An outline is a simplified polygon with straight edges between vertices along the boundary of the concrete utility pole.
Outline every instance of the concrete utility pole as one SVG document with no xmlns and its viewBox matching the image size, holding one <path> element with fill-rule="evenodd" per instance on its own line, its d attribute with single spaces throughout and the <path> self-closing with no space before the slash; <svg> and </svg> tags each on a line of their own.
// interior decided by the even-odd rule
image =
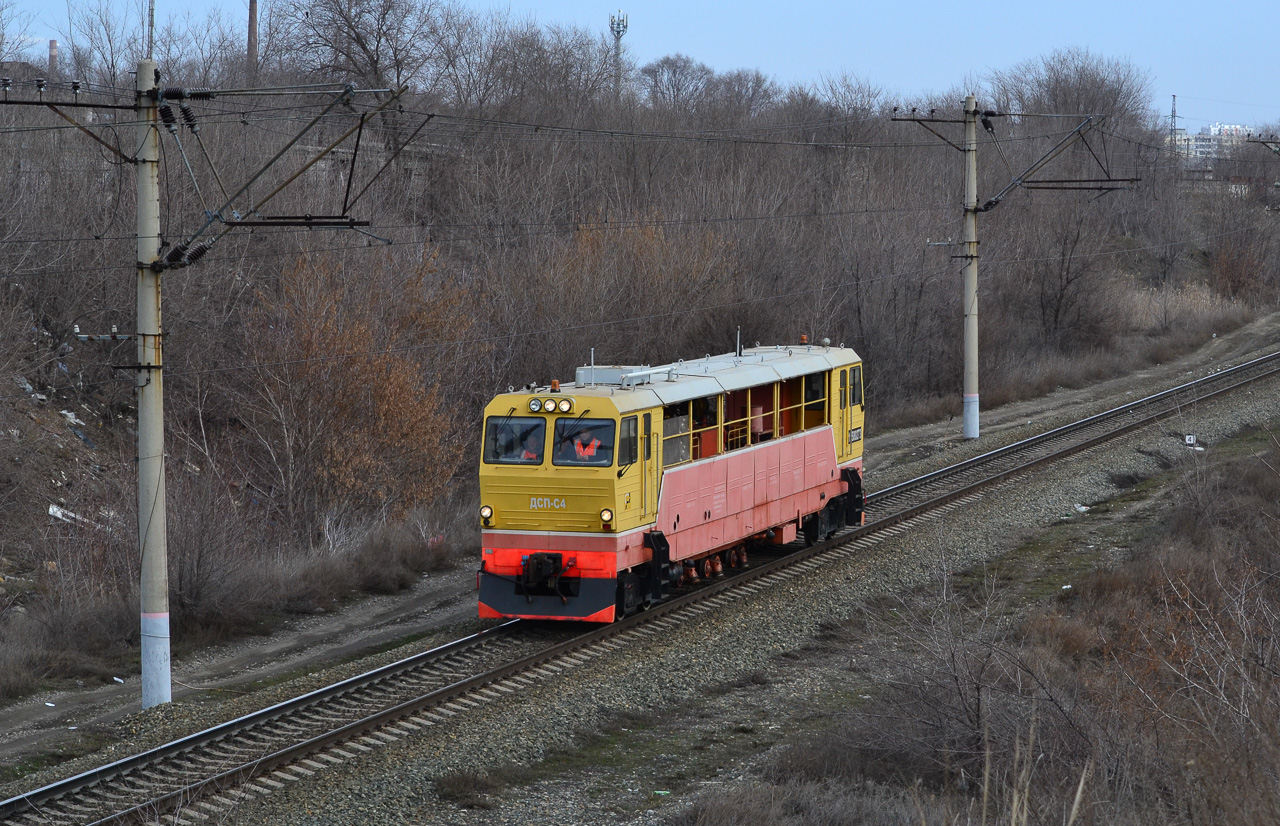
<svg viewBox="0 0 1280 826">
<path fill-rule="evenodd" d="M 1050 162 L 1085 135 L 1097 122 L 1094 115 L 1088 116 L 1073 130 L 998 193 L 979 206 L 977 195 L 977 125 L 979 120 L 995 141 L 996 135 L 991 119 L 1003 116 L 991 110 L 979 112 L 974 95 L 967 95 L 964 102 L 963 119 L 936 118 L 932 109 L 926 117 L 919 117 L 913 107 L 910 116 L 894 116 L 890 120 L 915 122 L 964 154 L 964 252 L 958 257 L 964 260 L 964 318 L 963 437 L 976 440 L 979 436 L 978 342 L 977 284 L 978 260 L 977 215 L 995 208 L 1015 188 L 1041 189 L 1114 191 L 1138 180 L 1113 178 L 1105 168 L 1106 177 L 1047 180 L 1033 179 Z M 937 123 L 964 124 L 963 146 L 958 144 L 930 126 Z"/>
<path fill-rule="evenodd" d="M 161 259 L 159 165 L 161 105 L 163 100 L 211 99 L 215 91 L 174 88 L 161 93 L 157 63 L 149 56 L 137 62 L 134 103 L 43 102 L 43 84 L 40 101 L 12 101 L 5 95 L 0 105 L 47 106 L 125 163 L 134 165 L 136 177 L 136 221 L 137 331 L 133 334 L 90 335 L 73 328 L 78 341 L 135 341 L 137 350 L 136 381 L 138 415 L 137 437 L 138 541 L 140 560 L 140 600 L 142 707 L 148 708 L 171 701 L 170 619 L 167 568 L 167 535 L 162 355 L 164 333 L 161 318 L 161 272 L 190 265 L 207 253 L 215 240 L 235 226 L 292 226 L 356 228 L 369 225 L 369 221 L 356 221 L 345 215 L 349 203 L 344 201 L 342 216 L 288 216 L 241 221 L 231 208 L 233 203 L 333 108 L 350 99 L 354 91 L 348 84 L 320 113 L 214 214 L 206 213 L 208 223 L 187 240 L 169 249 L 165 258 Z M 75 108 L 127 111 L 137 124 L 133 155 L 102 139 L 62 111 Z M 403 85 L 331 145 L 248 211 L 253 216 L 282 189 L 358 130 L 366 120 L 394 103 L 409 88 Z M 149 0 L 147 54 L 151 55 L 154 27 L 154 0 Z M 200 235 L 218 221 L 227 226 L 223 233 L 197 244 Z M 427 119 L 408 137 L 411 141 L 431 118 Z M 79 95 L 80 82 L 72 81 L 72 92 Z M 229 210 L 236 220 L 224 219 Z"/>
<path fill-rule="evenodd" d="M 978 211 L 977 180 L 977 129 L 978 111 L 975 95 L 965 97 L 964 114 L 964 156 L 965 160 L 964 183 L 965 192 L 964 199 L 964 327 L 963 438 L 976 440 L 979 436 L 978 331 L 978 312 L 977 297 L 978 263 L 977 217 Z"/>
<path fill-rule="evenodd" d="M 251 83 L 256 82 L 258 71 L 258 5 L 257 0 L 249 0 L 248 32 L 247 47 L 247 66 L 248 78 Z"/>
<path fill-rule="evenodd" d="M 141 565 L 141 645 L 142 703 L 143 709 L 171 701 L 169 605 L 167 567 L 162 360 L 161 290 L 160 271 L 151 265 L 158 260 L 160 244 L 159 193 L 158 69 L 155 60 L 145 59 L 138 62 L 136 106 L 139 150 L 136 161 L 137 227 L 137 284 L 138 524 Z"/>
</svg>

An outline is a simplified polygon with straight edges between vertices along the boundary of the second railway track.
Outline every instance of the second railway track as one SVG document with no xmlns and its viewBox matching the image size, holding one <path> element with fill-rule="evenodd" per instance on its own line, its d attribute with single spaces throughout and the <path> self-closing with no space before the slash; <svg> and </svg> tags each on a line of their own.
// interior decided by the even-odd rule
<svg viewBox="0 0 1280 826">
<path fill-rule="evenodd" d="M 691 616 L 700 615 L 828 564 L 834 555 L 852 555 L 886 531 L 899 532 L 910 519 L 957 508 L 986 487 L 1166 417 L 1196 402 L 1272 376 L 1280 369 L 1280 354 L 1275 354 L 1074 423 L 873 494 L 868 501 L 868 525 L 679 597 L 646 614 L 581 635 L 577 629 L 509 624 L 369 673 L 130 758 L 0 803 L 0 819 L 7 823 L 104 823 L 156 818 L 166 812 L 184 822 L 196 822 L 243 799 L 305 777 L 361 752 L 451 719 L 591 662 L 597 656 L 663 631 Z"/>
</svg>

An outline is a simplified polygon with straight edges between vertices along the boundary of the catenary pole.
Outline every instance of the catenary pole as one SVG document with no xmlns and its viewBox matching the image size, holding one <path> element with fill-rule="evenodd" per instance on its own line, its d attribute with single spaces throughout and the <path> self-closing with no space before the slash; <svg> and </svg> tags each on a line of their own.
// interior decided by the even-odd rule
<svg viewBox="0 0 1280 826">
<path fill-rule="evenodd" d="M 137 85 L 138 154 L 136 160 L 137 212 L 137 389 L 138 423 L 137 456 L 139 545 L 141 560 L 140 580 L 142 707 L 148 708 L 171 701 L 169 607 L 167 569 L 162 360 L 161 292 L 160 271 L 151 266 L 159 257 L 160 240 L 158 163 L 159 137 L 157 118 L 159 76 L 155 60 L 145 59 L 138 62 Z"/>
<path fill-rule="evenodd" d="M 964 120 L 964 153 L 965 161 L 964 184 L 964 266 L 963 270 L 964 290 L 964 319 L 963 434 L 966 439 L 977 439 L 979 435 L 978 332 L 978 310 L 977 297 L 978 263 L 977 217 L 978 213 L 977 182 L 977 128 L 978 112 L 975 95 L 965 97 Z"/>
<path fill-rule="evenodd" d="M 251 84 L 257 82 L 259 60 L 258 31 L 258 0 L 249 0 L 248 32 L 246 61 L 248 82 Z"/>
</svg>

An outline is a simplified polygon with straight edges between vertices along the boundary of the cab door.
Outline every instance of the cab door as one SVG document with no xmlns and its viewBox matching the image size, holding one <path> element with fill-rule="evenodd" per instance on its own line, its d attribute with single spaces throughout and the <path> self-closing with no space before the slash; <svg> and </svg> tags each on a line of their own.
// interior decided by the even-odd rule
<svg viewBox="0 0 1280 826">
<path fill-rule="evenodd" d="M 862 364 L 857 364 L 848 369 L 848 403 L 845 420 L 847 445 L 850 460 L 861 456 L 863 451 L 864 399 L 862 379 Z"/>
<path fill-rule="evenodd" d="M 657 434 L 653 427 L 653 412 L 644 412 L 640 417 L 641 442 L 639 459 L 643 487 L 641 493 L 643 522 L 648 523 L 656 519 L 657 510 L 659 467 L 658 460 L 659 452 L 655 444 Z"/>
<path fill-rule="evenodd" d="M 848 461 L 851 457 L 851 449 L 849 441 L 850 417 L 848 385 L 849 381 L 849 370 L 843 367 L 832 373 L 832 392 L 830 398 L 832 411 L 831 416 L 835 437 L 837 452 L 837 461 L 842 462 Z"/>
</svg>

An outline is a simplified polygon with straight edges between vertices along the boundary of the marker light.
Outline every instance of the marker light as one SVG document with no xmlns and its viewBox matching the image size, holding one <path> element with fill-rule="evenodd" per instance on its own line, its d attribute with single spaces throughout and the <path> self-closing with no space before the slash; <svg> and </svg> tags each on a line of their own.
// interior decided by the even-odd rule
<svg viewBox="0 0 1280 826">
<path fill-rule="evenodd" d="M 530 411 L 535 413 L 540 412 L 542 407 L 542 403 L 540 399 L 534 398 L 529 401 L 529 407 Z"/>
<path fill-rule="evenodd" d="M 561 399 L 558 404 L 558 408 L 561 413 L 565 413 L 569 412 L 572 406 L 571 400 L 567 399 Z"/>
<path fill-rule="evenodd" d="M 493 508 L 487 505 L 481 506 L 480 513 L 481 517 L 486 520 L 492 517 L 493 513 Z"/>
<path fill-rule="evenodd" d="M 614 515 L 612 510 L 608 508 L 605 508 L 600 511 L 600 517 L 602 522 L 609 523 L 613 521 L 613 517 Z"/>
</svg>

